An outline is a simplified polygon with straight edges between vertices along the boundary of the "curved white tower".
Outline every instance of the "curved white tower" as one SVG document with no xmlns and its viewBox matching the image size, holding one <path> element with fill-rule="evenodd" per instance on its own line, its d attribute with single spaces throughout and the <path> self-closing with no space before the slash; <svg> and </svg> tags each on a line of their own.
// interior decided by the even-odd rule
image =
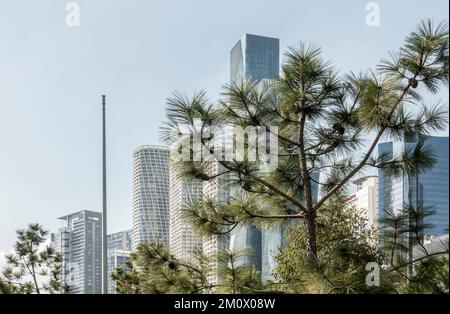
<svg viewBox="0 0 450 314">
<path fill-rule="evenodd" d="M 168 165 L 169 159 L 169 149 L 161 146 L 139 146 L 133 153 L 133 236 L 133 250 L 140 244 L 147 242 L 159 241 L 167 245 L 169 244 L 169 169 Z"/>
</svg>

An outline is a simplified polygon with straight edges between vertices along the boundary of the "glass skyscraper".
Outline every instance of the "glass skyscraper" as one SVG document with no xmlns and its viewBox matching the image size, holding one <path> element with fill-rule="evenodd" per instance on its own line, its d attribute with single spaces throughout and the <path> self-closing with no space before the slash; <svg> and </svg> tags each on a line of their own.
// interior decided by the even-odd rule
<svg viewBox="0 0 450 314">
<path fill-rule="evenodd" d="M 286 245 L 286 233 L 287 229 L 291 226 L 292 222 L 290 221 L 286 221 L 279 226 L 271 226 L 267 228 L 262 231 L 262 263 L 261 280 L 264 282 L 274 279 L 273 273 L 277 265 L 275 258 L 278 253 L 280 249 Z"/>
<path fill-rule="evenodd" d="M 230 82 L 240 82 L 244 80 L 249 80 L 256 83 L 264 79 L 279 78 L 279 65 L 280 61 L 279 50 L 279 39 L 249 34 L 245 34 L 236 44 L 231 51 L 230 74 Z"/>
<path fill-rule="evenodd" d="M 230 239 L 229 234 L 223 234 L 221 235 L 207 235 L 202 237 L 202 248 L 205 255 L 211 258 L 211 262 L 209 266 L 211 270 L 209 273 L 207 278 L 210 284 L 215 285 L 220 283 L 222 278 L 220 278 L 218 273 L 219 263 L 217 259 L 219 252 L 229 249 Z M 229 204 L 231 199 L 231 189 L 229 185 L 230 179 L 230 174 L 223 174 L 225 175 L 218 176 L 211 180 L 203 182 L 203 196 L 214 200 L 219 204 Z M 215 175 L 224 171 L 224 167 L 216 161 L 209 164 L 206 170 L 209 175 Z"/>
<path fill-rule="evenodd" d="M 52 234 L 52 244 L 56 251 L 62 254 L 62 280 L 69 288 L 69 294 L 101 294 L 101 274 L 102 222 L 102 213 L 83 210 L 75 213 L 58 218 L 62 221 L 63 226 L 59 229 L 57 233 Z"/>
<path fill-rule="evenodd" d="M 110 234 L 107 237 L 107 247 L 108 251 L 116 250 L 131 250 L 132 248 L 132 231 L 131 229 L 129 230 L 123 231 Z"/>
<path fill-rule="evenodd" d="M 430 137 L 425 137 L 425 145 L 431 149 L 437 161 L 431 169 L 422 172 L 415 176 L 405 175 L 398 178 L 392 178 L 385 176 L 383 169 L 379 170 L 379 217 L 383 217 L 385 210 L 392 210 L 394 213 L 403 210 L 404 206 L 410 206 L 417 208 L 421 206 L 432 207 L 436 212 L 434 215 L 427 217 L 425 223 L 434 225 L 433 229 L 426 231 L 425 236 L 441 236 L 448 233 L 449 217 L 449 165 L 448 163 L 449 137 Z M 392 158 L 412 149 L 417 145 L 418 140 L 417 136 L 400 141 L 390 141 L 378 144 L 378 154 L 386 154 L 386 157 Z"/>
<path fill-rule="evenodd" d="M 120 232 L 115 233 L 107 235 L 107 260 L 108 282 L 108 294 L 115 294 L 115 281 L 111 277 L 112 273 L 118 268 L 124 268 L 126 263 L 130 256 L 132 247 L 132 230 L 128 230 Z"/>
<path fill-rule="evenodd" d="M 172 165 L 170 168 L 170 224 L 169 241 L 171 253 L 177 258 L 186 261 L 192 261 L 194 256 L 194 252 L 202 249 L 202 239 L 196 235 L 193 227 L 183 214 L 183 207 L 191 202 L 202 198 L 203 188 L 203 182 L 199 180 L 183 178 L 181 178 L 176 168 Z"/>
<path fill-rule="evenodd" d="M 169 243 L 169 148 L 158 146 L 141 146 L 136 149 L 133 154 L 133 224 L 132 228 L 133 240 L 133 249 L 142 243 L 158 241 L 166 245 L 170 244 Z"/>
<path fill-rule="evenodd" d="M 258 86 L 263 86 L 262 82 L 279 77 L 280 66 L 279 45 L 279 39 L 249 34 L 245 34 L 236 44 L 231 51 L 230 56 L 230 81 L 237 83 L 248 80 L 254 83 Z M 237 250 L 244 250 L 246 253 L 242 261 L 244 265 L 253 266 L 259 271 L 262 272 L 262 254 L 263 240 L 261 231 L 255 225 L 242 225 L 235 229 L 231 234 L 230 244 Z M 271 231 L 268 238 L 278 236 L 277 232 Z"/>
</svg>

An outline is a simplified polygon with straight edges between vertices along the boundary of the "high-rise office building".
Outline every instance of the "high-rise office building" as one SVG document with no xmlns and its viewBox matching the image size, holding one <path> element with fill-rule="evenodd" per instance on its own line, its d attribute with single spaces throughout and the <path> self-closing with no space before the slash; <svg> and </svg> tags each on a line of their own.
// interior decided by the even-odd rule
<svg viewBox="0 0 450 314">
<path fill-rule="evenodd" d="M 262 230 L 262 258 L 261 279 L 264 283 L 269 280 L 274 280 L 273 274 L 277 265 L 275 258 L 279 252 L 279 250 L 285 246 L 287 242 L 286 237 L 286 232 L 288 228 L 292 225 L 292 221 L 286 221 L 280 225 L 271 226 L 267 228 Z"/>
<path fill-rule="evenodd" d="M 378 188 L 378 177 L 373 175 L 369 176 L 365 176 L 353 181 L 356 186 L 356 192 L 355 192 L 348 196 L 348 201 L 356 207 L 367 219 L 367 223 L 368 227 L 378 227 Z"/>
<path fill-rule="evenodd" d="M 130 256 L 132 247 L 132 230 L 128 230 L 120 232 L 115 233 L 107 235 L 107 260 L 108 282 L 108 294 L 115 294 L 115 281 L 111 277 L 112 273 L 118 268 L 126 268 L 125 265 Z"/>
<path fill-rule="evenodd" d="M 238 83 L 244 80 L 249 80 L 256 83 L 263 79 L 279 78 L 279 65 L 280 61 L 279 48 L 279 39 L 249 34 L 245 34 L 236 44 L 231 51 L 231 56 L 230 81 Z"/>
<path fill-rule="evenodd" d="M 63 271 L 62 276 L 62 280 L 69 288 L 69 293 L 74 294 L 97 294 L 101 293 L 101 273 L 102 224 L 102 215 L 101 213 L 84 210 L 58 218 L 62 221 L 62 226 L 57 233 L 52 234 L 52 245 L 62 256 L 62 265 Z"/>
<path fill-rule="evenodd" d="M 130 257 L 132 251 L 128 250 L 120 250 L 116 249 L 108 253 L 107 257 L 108 277 L 108 281 L 107 294 L 116 294 L 116 285 L 115 281 L 111 277 L 114 272 L 119 268 L 126 271 L 128 269 L 126 264 Z"/>
<path fill-rule="evenodd" d="M 169 244 L 171 252 L 175 257 L 187 261 L 192 261 L 194 252 L 202 249 L 202 240 L 195 234 L 192 226 L 183 215 L 183 207 L 193 201 L 201 199 L 203 191 L 203 182 L 199 180 L 183 178 L 181 178 L 177 172 L 176 168 L 172 165 L 170 168 L 170 230 Z"/>
<path fill-rule="evenodd" d="M 158 241 L 166 245 L 169 245 L 169 168 L 168 164 L 169 160 L 169 148 L 158 146 L 141 146 L 136 149 L 133 154 L 133 224 L 132 228 L 133 232 L 133 249 L 142 243 Z"/>
<path fill-rule="evenodd" d="M 447 257 L 448 259 L 449 243 L 449 234 L 448 234 L 437 237 L 435 236 L 428 237 L 424 240 L 423 245 L 416 244 L 412 250 L 412 256 L 413 260 L 419 259 L 431 254 L 435 254 L 441 252 L 447 252 Z"/>
<path fill-rule="evenodd" d="M 231 51 L 230 56 L 230 81 L 239 83 L 245 80 L 251 81 L 261 88 L 265 85 L 269 85 L 274 79 L 279 77 L 279 39 L 249 34 L 245 34 L 236 44 Z M 262 271 L 262 253 L 263 242 L 262 231 L 254 225 L 239 225 L 231 234 L 232 244 L 235 249 L 245 251 L 243 263 L 248 266 L 252 266 L 259 271 Z M 277 235 L 275 231 L 272 229 L 270 233 L 273 237 Z"/>
<path fill-rule="evenodd" d="M 209 235 L 202 238 L 203 253 L 207 256 L 211 257 L 213 261 L 212 262 L 210 274 L 208 277 L 208 281 L 212 284 L 217 284 L 221 281 L 218 275 L 218 266 L 217 257 L 219 252 L 225 250 L 229 250 L 229 241 L 230 239 L 228 234 L 222 235 Z M 229 174 L 225 174 L 203 183 L 203 196 L 216 200 L 220 204 L 226 204 L 230 202 L 230 192 L 231 190 L 229 184 L 230 178 Z M 209 175 L 214 175 L 218 173 L 222 173 L 224 170 L 223 166 L 216 162 L 212 162 L 209 167 L 208 171 Z"/>
<path fill-rule="evenodd" d="M 132 250 L 132 229 L 114 233 L 107 235 L 107 247 L 108 251 L 116 250 Z"/>
<path fill-rule="evenodd" d="M 277 267 L 276 256 L 279 252 L 287 243 L 286 234 L 287 230 L 298 221 L 292 220 L 288 220 L 278 225 L 271 226 L 262 230 L 262 235 L 261 239 L 262 241 L 261 264 L 261 280 L 264 282 L 275 279 L 273 275 L 276 267 Z M 317 202 L 319 194 L 319 176 L 320 176 L 319 172 L 312 172 L 311 177 L 313 180 L 311 186 L 313 202 Z M 293 208 L 291 209 L 295 210 L 297 209 Z"/>
<path fill-rule="evenodd" d="M 418 209 L 420 206 L 431 207 L 437 212 L 434 215 L 427 217 L 424 223 L 434 225 L 434 228 L 425 232 L 424 236 L 440 236 L 448 234 L 449 218 L 449 202 L 448 198 L 449 192 L 449 161 L 448 157 L 449 149 L 449 141 L 448 137 L 444 137 L 424 136 L 424 144 L 431 149 L 437 161 L 432 168 L 424 171 L 416 175 L 404 175 L 394 178 L 385 176 L 384 170 L 380 169 L 378 174 L 379 202 L 379 215 L 381 219 L 387 209 L 397 213 L 403 210 L 405 206 L 411 206 Z M 417 136 L 406 138 L 402 141 L 387 141 L 378 145 L 378 154 L 385 154 L 386 158 L 390 159 L 401 156 L 404 152 L 408 152 L 414 149 L 419 140 Z"/>
<path fill-rule="evenodd" d="M 237 250 L 242 250 L 243 258 L 238 262 L 243 265 L 256 267 L 254 268 L 261 272 L 262 270 L 262 233 L 269 232 L 269 230 L 261 230 L 256 226 L 252 224 L 245 224 L 247 225 L 240 224 L 231 232 L 230 243 L 233 248 Z M 270 231 L 274 232 L 271 228 Z"/>
</svg>

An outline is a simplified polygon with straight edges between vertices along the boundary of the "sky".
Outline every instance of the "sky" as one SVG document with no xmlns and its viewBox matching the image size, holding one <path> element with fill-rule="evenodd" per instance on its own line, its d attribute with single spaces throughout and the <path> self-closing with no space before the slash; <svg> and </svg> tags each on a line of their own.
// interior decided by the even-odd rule
<svg viewBox="0 0 450 314">
<path fill-rule="evenodd" d="M 189 94 L 205 88 L 211 100 L 217 100 L 223 84 L 229 80 L 229 51 L 243 34 L 248 33 L 280 38 L 281 51 L 304 40 L 321 47 L 325 58 L 329 59 L 341 73 L 365 71 L 374 66 L 391 51 L 400 47 L 403 39 L 424 18 L 448 21 L 448 0 L 421 1 L 417 0 L 378 1 L 380 12 L 379 27 L 369 27 L 366 23 L 368 1 L 238 0 L 217 1 L 205 0 L 78 0 L 80 11 L 80 25 L 69 27 L 66 23 L 66 0 L 0 0 L 0 254 L 11 249 L 15 240 L 15 230 L 26 227 L 29 222 L 38 222 L 53 232 L 60 226 L 57 217 L 80 210 L 101 211 L 101 94 L 107 94 L 108 178 L 108 226 L 111 233 L 131 228 L 132 214 L 132 151 L 140 145 L 160 144 L 158 130 L 165 116 L 165 100 L 175 89 Z M 438 95 L 427 99 L 432 103 L 441 100 L 448 105 L 448 88 Z"/>
</svg>

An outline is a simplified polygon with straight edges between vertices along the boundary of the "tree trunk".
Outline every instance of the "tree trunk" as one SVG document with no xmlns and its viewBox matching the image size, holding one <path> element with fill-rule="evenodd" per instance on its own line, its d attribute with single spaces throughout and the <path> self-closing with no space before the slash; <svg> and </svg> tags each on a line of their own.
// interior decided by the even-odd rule
<svg viewBox="0 0 450 314">
<path fill-rule="evenodd" d="M 36 274 L 34 266 L 34 264 L 31 264 L 32 271 L 31 274 L 35 285 L 36 293 L 39 294 L 40 294 L 40 291 L 39 286 L 37 282 Z"/>
<path fill-rule="evenodd" d="M 306 246 L 308 260 L 312 260 L 316 257 L 317 251 L 316 234 L 316 230 L 315 213 L 305 215 L 305 220 L 307 229 Z"/>
<path fill-rule="evenodd" d="M 314 259 L 316 255 L 317 251 L 316 238 L 316 224 L 315 219 L 316 215 L 313 206 L 311 184 L 309 173 L 307 167 L 307 161 L 305 152 L 304 137 L 304 131 L 306 120 L 305 114 L 300 114 L 298 121 L 299 121 L 299 165 L 301 177 L 302 177 L 305 202 L 305 206 L 307 211 L 305 214 L 305 220 L 307 228 L 306 247 L 308 259 Z"/>
</svg>

